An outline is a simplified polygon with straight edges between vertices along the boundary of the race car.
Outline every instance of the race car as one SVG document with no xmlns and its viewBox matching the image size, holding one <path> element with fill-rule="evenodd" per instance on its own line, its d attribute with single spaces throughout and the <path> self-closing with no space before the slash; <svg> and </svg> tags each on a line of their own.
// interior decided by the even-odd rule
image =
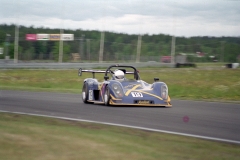
<svg viewBox="0 0 240 160">
<path fill-rule="evenodd" d="M 92 73 L 93 77 L 84 79 L 82 90 L 82 101 L 85 103 L 103 104 L 107 105 L 128 106 L 159 106 L 172 107 L 168 93 L 168 86 L 164 82 L 160 82 L 158 78 L 154 78 L 154 83 L 150 84 L 140 79 L 139 71 L 135 67 L 126 65 L 111 65 L 105 70 L 85 70 L 81 68 L 78 71 L 78 75 L 81 76 L 83 72 L 87 72 Z M 99 82 L 94 75 L 99 73 L 104 73 L 103 82 Z"/>
</svg>

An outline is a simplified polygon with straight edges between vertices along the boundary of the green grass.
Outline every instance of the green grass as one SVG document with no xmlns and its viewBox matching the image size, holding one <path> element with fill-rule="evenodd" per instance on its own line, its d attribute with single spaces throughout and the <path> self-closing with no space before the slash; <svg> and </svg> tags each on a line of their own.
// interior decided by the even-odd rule
<svg viewBox="0 0 240 160">
<path fill-rule="evenodd" d="M 199 139 L 154 132 L 104 125 L 82 122 L 69 121 L 56 119 L 4 113 L 0 113 L 0 159 L 7 160 L 24 160 L 28 159 L 43 160 L 77 160 L 81 159 L 94 160 L 121 160 L 125 159 L 146 160 L 157 160 L 161 159 L 168 160 L 184 160 L 188 159 L 201 160 L 205 159 L 212 160 L 226 159 L 237 160 L 240 156 L 240 146 L 232 144 L 209 141 Z"/>
<path fill-rule="evenodd" d="M 169 88 L 169 93 L 171 98 L 185 99 L 202 100 L 240 101 L 240 69 L 226 69 L 219 67 L 212 68 L 144 68 L 140 68 L 140 74 L 141 78 L 149 83 L 153 83 L 153 77 L 159 77 L 161 82 L 162 81 L 166 82 Z M 76 93 L 81 93 L 82 83 L 85 78 L 92 77 L 92 73 L 83 73 L 84 76 L 78 77 L 77 70 L 34 70 L 15 69 L 11 70 L 0 70 L 0 89 L 15 89 L 22 90 L 45 91 L 65 92 Z M 101 82 L 103 79 L 104 74 L 96 74 L 97 79 Z"/>
</svg>

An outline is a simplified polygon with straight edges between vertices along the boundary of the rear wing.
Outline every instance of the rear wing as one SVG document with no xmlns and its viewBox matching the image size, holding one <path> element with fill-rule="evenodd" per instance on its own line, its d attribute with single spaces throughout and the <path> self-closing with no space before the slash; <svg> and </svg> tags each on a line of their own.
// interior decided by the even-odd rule
<svg viewBox="0 0 240 160">
<path fill-rule="evenodd" d="M 85 70 L 81 68 L 79 68 L 78 72 L 78 76 L 81 76 L 82 74 L 82 72 L 87 72 L 92 73 L 94 79 L 95 77 L 95 73 L 104 73 L 106 76 L 106 73 L 110 73 L 110 72 L 109 70 L 104 71 L 102 70 Z M 124 69 L 119 69 L 121 70 L 126 74 L 134 74 L 134 72 L 128 72 Z M 111 73 L 114 74 L 112 71 Z"/>
<path fill-rule="evenodd" d="M 78 76 L 81 76 L 82 74 L 82 72 L 89 72 L 93 74 L 93 78 L 95 78 L 95 73 L 104 73 L 107 71 L 97 70 L 84 70 L 81 68 L 79 68 L 78 72 Z"/>
</svg>

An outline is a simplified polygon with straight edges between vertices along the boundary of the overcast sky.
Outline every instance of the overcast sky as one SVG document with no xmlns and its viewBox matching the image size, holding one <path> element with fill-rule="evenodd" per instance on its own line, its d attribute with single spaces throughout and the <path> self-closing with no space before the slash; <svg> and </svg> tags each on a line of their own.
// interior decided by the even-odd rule
<svg viewBox="0 0 240 160">
<path fill-rule="evenodd" d="M 20 25 L 40 27 L 71 29 L 110 31 L 119 33 L 138 34 L 164 34 L 187 37 L 196 36 L 213 36 L 217 37 L 224 36 L 231 36 L 240 37 L 240 0 L 158 0 L 0 0 L 0 24 L 11 24 L 16 23 Z"/>
</svg>

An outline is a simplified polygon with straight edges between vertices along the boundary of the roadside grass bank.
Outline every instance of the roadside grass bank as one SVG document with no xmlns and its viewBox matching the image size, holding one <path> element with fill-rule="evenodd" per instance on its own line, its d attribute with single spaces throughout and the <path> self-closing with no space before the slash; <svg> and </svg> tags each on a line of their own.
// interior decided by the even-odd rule
<svg viewBox="0 0 240 160">
<path fill-rule="evenodd" d="M 153 83 L 154 77 L 159 77 L 161 81 L 165 82 L 168 86 L 169 90 L 169 94 L 171 98 L 194 100 L 223 101 L 240 101 L 240 69 L 227 69 L 219 67 L 214 68 L 147 68 L 139 68 L 141 79 L 149 83 Z M 36 91 L 49 91 L 58 92 L 81 93 L 82 84 L 85 78 L 92 77 L 92 73 L 85 73 L 80 77 L 78 77 L 77 70 L 49 70 L 39 69 L 35 70 L 19 69 L 11 69 L 7 70 L 0 70 L 0 89 L 10 89 Z M 96 78 L 102 82 L 104 74 L 95 74 Z"/>
<path fill-rule="evenodd" d="M 226 159 L 237 160 L 240 156 L 240 146 L 238 145 L 205 140 L 161 133 L 152 132 L 141 130 L 97 124 L 56 119 L 33 116 L 4 113 L 0 113 L 0 151 L 1 159 L 21 160 L 32 159 L 57 160 L 66 159 L 71 160 L 75 159 L 102 160 L 110 160 L 114 159 L 118 160 L 122 159 L 151 160 L 165 159 L 166 160 L 179 160 L 192 159 L 199 160 L 206 159 L 210 160 L 221 159 Z"/>
</svg>

